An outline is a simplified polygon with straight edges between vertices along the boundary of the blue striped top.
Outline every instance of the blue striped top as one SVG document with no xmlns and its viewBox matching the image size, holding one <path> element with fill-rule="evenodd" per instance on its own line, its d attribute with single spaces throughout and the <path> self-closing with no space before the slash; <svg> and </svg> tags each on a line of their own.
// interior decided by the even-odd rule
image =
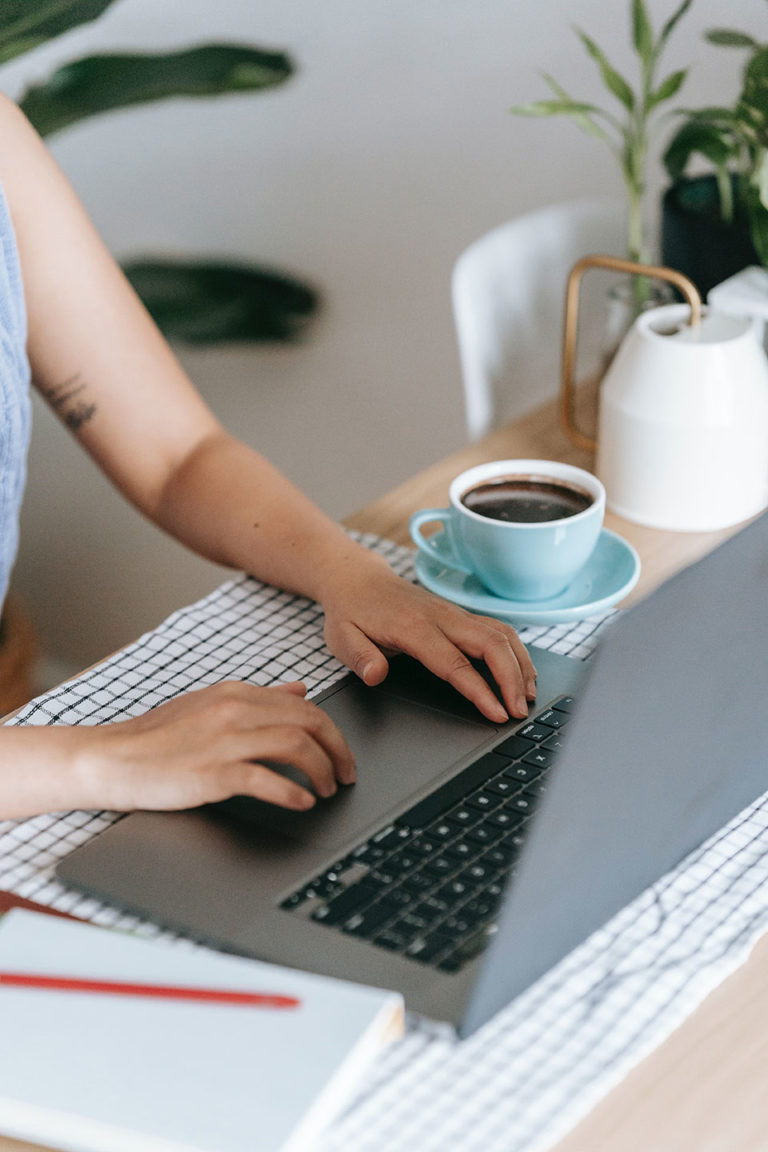
<svg viewBox="0 0 768 1152">
<path fill-rule="evenodd" d="M 26 479 L 26 460 L 30 434 L 31 410 L 29 390 L 30 370 L 26 352 L 26 315 L 18 252 L 12 223 L 6 200 L 0 188 L 0 606 L 5 599 L 12 567 L 17 554 L 19 513 Z"/>
</svg>

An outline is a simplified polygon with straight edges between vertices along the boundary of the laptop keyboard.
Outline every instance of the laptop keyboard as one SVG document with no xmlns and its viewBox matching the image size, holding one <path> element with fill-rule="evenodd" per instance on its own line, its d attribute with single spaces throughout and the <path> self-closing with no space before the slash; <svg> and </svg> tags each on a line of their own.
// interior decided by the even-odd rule
<svg viewBox="0 0 768 1152">
<path fill-rule="evenodd" d="M 556 757 L 574 701 L 565 695 L 546 707 L 509 738 L 469 766 L 283 901 L 280 907 L 333 929 L 366 939 L 377 946 L 448 972 L 455 972 L 481 952 L 491 938 L 506 882 L 515 873 L 515 863 L 537 803 L 547 788 L 548 773 Z"/>
</svg>

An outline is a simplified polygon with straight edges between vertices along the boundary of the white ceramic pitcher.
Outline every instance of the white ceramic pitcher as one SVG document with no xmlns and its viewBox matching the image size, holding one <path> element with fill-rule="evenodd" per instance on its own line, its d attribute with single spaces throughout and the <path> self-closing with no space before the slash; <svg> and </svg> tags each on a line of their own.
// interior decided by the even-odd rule
<svg viewBox="0 0 768 1152">
<path fill-rule="evenodd" d="M 714 530 L 741 522 L 768 506 L 768 361 L 749 320 L 703 309 L 695 285 L 676 271 L 602 256 L 589 256 L 575 264 L 569 279 L 566 313 L 562 395 L 564 424 L 571 438 L 581 446 L 596 450 L 596 472 L 606 489 L 608 507 L 624 518 L 652 527 L 682 531 Z M 580 276 L 592 266 L 668 280 L 683 293 L 688 302 L 651 309 L 638 317 L 620 346 L 601 384 L 596 443 L 577 428 L 574 416 L 575 398 L 573 379 Z"/>
</svg>

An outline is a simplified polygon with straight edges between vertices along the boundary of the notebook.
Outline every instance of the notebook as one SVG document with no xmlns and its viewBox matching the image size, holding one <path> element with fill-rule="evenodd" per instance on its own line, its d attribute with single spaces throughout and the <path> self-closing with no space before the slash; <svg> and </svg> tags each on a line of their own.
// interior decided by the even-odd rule
<svg viewBox="0 0 768 1152">
<path fill-rule="evenodd" d="M 307 814 L 290 814 L 244 798 L 203 811 L 170 814 L 136 813 L 122 820 L 64 860 L 56 871 L 62 880 L 160 923 L 246 954 L 399 989 L 411 1008 L 471 1032 L 768 787 L 768 726 L 763 669 L 768 642 L 768 518 L 763 517 L 624 615 L 609 629 L 585 677 L 577 661 L 533 649 L 539 676 L 538 716 L 498 728 L 482 720 L 463 699 L 410 663 L 395 663 L 383 686 L 369 690 L 349 677 L 316 698 L 349 737 L 358 761 L 358 784 Z M 419 889 L 424 877 L 444 868 L 440 888 Z M 456 923 L 478 916 L 478 902 L 486 915 L 476 931 Z M 404 879 L 396 867 L 412 856 L 413 874 Z M 491 842 L 477 839 L 483 824 L 493 829 Z M 443 908 L 451 886 L 457 902 Z"/>
<path fill-rule="evenodd" d="M 402 1031 L 402 999 L 394 994 L 208 951 L 179 943 L 146 940 L 81 923 L 14 908 L 0 919 L 0 1015 L 4 1040 L 0 1048 L 0 1131 L 10 1136 L 76 1152 L 294 1152 L 312 1148 L 321 1130 L 342 1109 L 377 1050 Z M 186 989 L 259 991 L 299 1001 L 292 1007 L 256 1006 L 100 991 L 4 986 L 3 972 L 38 975 Z"/>
</svg>

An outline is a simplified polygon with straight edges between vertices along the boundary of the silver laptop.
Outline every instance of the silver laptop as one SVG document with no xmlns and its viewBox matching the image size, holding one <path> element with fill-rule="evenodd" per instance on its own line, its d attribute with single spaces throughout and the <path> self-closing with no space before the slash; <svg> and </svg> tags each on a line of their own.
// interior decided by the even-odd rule
<svg viewBox="0 0 768 1152">
<path fill-rule="evenodd" d="M 768 787 L 768 516 L 764 516 L 613 623 L 589 665 L 536 649 L 540 694 L 530 719 L 496 728 L 452 691 L 409 660 L 397 659 L 385 684 L 370 690 L 349 676 L 316 699 L 347 735 L 358 762 L 358 782 L 306 814 L 294 814 L 244 797 L 187 813 L 131 813 L 62 861 L 56 870 L 61 881 L 220 948 L 344 978 L 400 989 L 410 1009 L 455 1024 L 460 1035 L 469 1034 Z"/>
</svg>

